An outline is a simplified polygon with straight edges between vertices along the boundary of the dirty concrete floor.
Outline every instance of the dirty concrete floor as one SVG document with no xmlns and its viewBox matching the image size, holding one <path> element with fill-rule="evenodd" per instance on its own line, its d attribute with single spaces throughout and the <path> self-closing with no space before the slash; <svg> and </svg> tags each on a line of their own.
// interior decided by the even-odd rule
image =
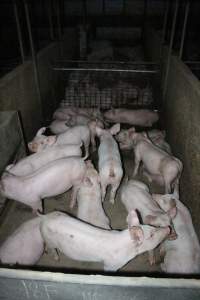
<svg viewBox="0 0 200 300">
<path fill-rule="evenodd" d="M 82 262 L 73 260 L 66 257 L 61 253 L 59 262 L 54 260 L 50 253 L 44 253 L 40 260 L 38 262 L 36 267 L 37 269 L 67 272 L 95 273 L 103 271 L 103 265 L 100 263 Z M 20 224 L 29 219 L 33 218 L 33 215 L 29 207 L 15 201 L 12 201 L 10 209 L 1 226 L 0 235 L 0 243 L 16 229 Z M 104 202 L 104 209 L 111 221 L 111 227 L 114 229 L 123 229 L 127 228 L 126 219 L 127 213 L 123 205 L 120 200 L 120 189 L 119 187 L 114 205 L 110 204 L 107 198 Z M 131 274 L 140 274 L 151 273 L 155 274 L 161 271 L 158 264 L 150 266 L 147 253 L 140 255 L 132 260 L 120 270 L 120 273 Z M 57 210 L 68 212 L 72 215 L 76 216 L 77 207 L 70 211 L 69 204 L 69 198 L 71 194 L 71 190 L 58 196 L 44 200 L 44 205 L 45 213 L 48 213 Z M 131 178 L 133 167 L 133 154 L 130 150 L 122 153 L 122 159 L 125 170 L 125 174 L 124 178 L 128 177 Z M 157 186 L 151 184 L 150 188 L 152 192 L 163 192 L 163 190 Z M 97 153 L 95 152 L 91 158 L 97 168 Z M 139 176 L 137 178 L 149 184 L 147 180 L 143 177 Z M 109 196 L 109 188 L 106 195 Z M 122 187 L 123 181 L 121 185 Z"/>
</svg>

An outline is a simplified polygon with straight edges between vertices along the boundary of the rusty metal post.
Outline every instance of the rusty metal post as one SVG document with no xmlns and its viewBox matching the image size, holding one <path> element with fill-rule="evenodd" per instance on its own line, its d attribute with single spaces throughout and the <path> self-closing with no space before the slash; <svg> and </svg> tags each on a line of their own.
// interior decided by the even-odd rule
<svg viewBox="0 0 200 300">
<path fill-rule="evenodd" d="M 17 28 L 17 31 L 19 44 L 20 50 L 22 61 L 23 64 L 25 60 L 24 44 L 23 46 L 23 43 L 22 34 L 19 18 L 18 10 L 16 0 L 13 0 L 14 11 Z"/>
<path fill-rule="evenodd" d="M 179 57 L 181 60 L 182 56 L 183 50 L 185 38 L 185 34 L 186 30 L 188 17 L 190 6 L 190 1 L 187 1 L 185 9 L 185 13 L 183 27 L 181 39 L 181 43 L 179 53 Z"/>
</svg>

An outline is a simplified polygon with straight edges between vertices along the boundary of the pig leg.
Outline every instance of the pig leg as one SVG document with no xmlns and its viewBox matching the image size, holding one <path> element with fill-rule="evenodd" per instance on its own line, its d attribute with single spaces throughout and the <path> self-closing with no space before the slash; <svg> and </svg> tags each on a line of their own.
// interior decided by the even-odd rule
<svg viewBox="0 0 200 300">
<path fill-rule="evenodd" d="M 133 177 L 135 177 L 138 173 L 138 171 L 140 163 L 140 158 L 139 160 L 136 156 L 135 159 L 135 163 L 133 173 Z"/>
<path fill-rule="evenodd" d="M 106 194 L 107 183 L 102 180 L 101 181 L 101 201 L 104 202 Z"/>
<path fill-rule="evenodd" d="M 142 173 L 147 179 L 150 183 L 153 181 L 149 173 L 143 168 L 142 169 Z"/>
<path fill-rule="evenodd" d="M 89 155 L 89 143 L 91 142 L 87 143 L 89 142 L 84 142 L 85 154 L 84 159 L 86 159 Z"/>
<path fill-rule="evenodd" d="M 156 264 L 156 258 L 154 250 L 150 250 L 152 251 L 148 251 L 148 259 L 151 266 Z"/>
<path fill-rule="evenodd" d="M 73 186 L 72 191 L 71 199 L 70 204 L 70 209 L 73 209 L 76 203 L 77 195 L 79 188 L 79 186 Z"/>
<path fill-rule="evenodd" d="M 172 190 L 171 187 L 171 182 L 167 179 L 164 177 L 165 190 L 165 194 L 170 194 Z"/>
<path fill-rule="evenodd" d="M 110 198 L 110 203 L 114 204 L 116 193 L 120 183 L 120 181 L 119 181 L 116 183 L 111 185 Z"/>
<path fill-rule="evenodd" d="M 163 244 L 160 245 L 159 253 L 162 260 L 163 260 L 164 257 L 166 253 L 165 249 Z"/>
<path fill-rule="evenodd" d="M 53 256 L 54 260 L 59 261 L 60 258 L 59 257 L 58 250 L 56 248 L 52 248 L 51 251 L 51 255 Z"/>
<path fill-rule="evenodd" d="M 96 147 L 95 136 L 94 134 L 91 134 L 91 140 L 92 148 L 93 152 L 96 151 Z"/>
<path fill-rule="evenodd" d="M 55 248 L 51 248 L 47 246 L 47 243 L 45 246 L 45 253 L 50 254 L 53 258 L 54 260 L 59 261 L 60 257 L 59 259 L 59 254 L 57 249 Z"/>
<path fill-rule="evenodd" d="M 119 268 L 119 266 L 112 265 L 106 264 L 104 264 L 104 271 L 117 271 Z"/>
</svg>

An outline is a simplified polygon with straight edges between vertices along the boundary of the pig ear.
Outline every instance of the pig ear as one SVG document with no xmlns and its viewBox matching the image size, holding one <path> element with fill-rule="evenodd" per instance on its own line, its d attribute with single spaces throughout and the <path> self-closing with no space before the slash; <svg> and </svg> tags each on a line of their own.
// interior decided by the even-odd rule
<svg viewBox="0 0 200 300">
<path fill-rule="evenodd" d="M 113 125 L 109 130 L 112 135 L 116 135 L 120 130 L 120 123 L 116 123 L 118 124 Z"/>
<path fill-rule="evenodd" d="M 41 128 L 37 131 L 36 136 L 40 136 L 45 132 L 46 128 L 47 127 L 43 127 Z"/>
<path fill-rule="evenodd" d="M 84 180 L 84 184 L 88 187 L 92 187 L 93 185 L 93 184 L 89 177 L 85 177 Z"/>
<path fill-rule="evenodd" d="M 46 143 L 49 145 L 51 145 L 55 144 L 55 143 L 57 139 L 58 138 L 54 135 L 50 136 L 49 135 L 46 139 Z"/>
<path fill-rule="evenodd" d="M 128 224 L 128 227 L 131 228 L 133 226 L 138 226 L 140 225 L 138 216 L 135 210 L 131 210 L 128 215 L 126 220 Z"/>
<path fill-rule="evenodd" d="M 6 166 L 5 171 L 8 171 L 16 164 L 12 163 L 14 164 L 10 164 Z"/>
<path fill-rule="evenodd" d="M 99 127 L 96 127 L 96 133 L 99 138 L 102 134 L 104 130 Z"/>
<path fill-rule="evenodd" d="M 144 235 L 143 231 L 141 227 L 134 226 L 130 228 L 129 227 L 129 231 L 131 238 L 131 240 L 135 242 L 135 243 L 139 245 L 142 244 L 142 243 L 144 239 Z"/>
</svg>

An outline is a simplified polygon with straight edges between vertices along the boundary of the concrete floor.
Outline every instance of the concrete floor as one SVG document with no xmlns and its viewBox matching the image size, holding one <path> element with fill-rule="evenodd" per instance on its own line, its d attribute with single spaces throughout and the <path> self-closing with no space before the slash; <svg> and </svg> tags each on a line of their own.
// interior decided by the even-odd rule
<svg viewBox="0 0 200 300">
<path fill-rule="evenodd" d="M 92 271 L 92 273 L 97 272 L 102 272 L 104 266 L 100 263 L 95 263 L 75 261 L 66 257 L 60 253 L 60 260 L 56 262 L 50 254 L 44 253 L 40 260 L 38 262 L 36 268 L 48 270 L 53 270 L 67 272 L 88 272 Z M 12 200 L 12 205 L 1 226 L 0 235 L 0 243 L 22 223 L 27 220 L 33 217 L 31 210 L 27 206 Z M 114 205 L 110 204 L 107 198 L 104 202 L 104 208 L 111 221 L 111 225 L 113 229 L 123 229 L 127 228 L 126 219 L 127 213 L 123 205 L 120 200 L 120 187 Z M 152 266 L 149 265 L 147 252 L 138 256 L 121 269 L 120 272 L 132 273 L 136 274 L 141 273 L 143 274 L 148 272 L 153 273 L 160 272 L 159 264 Z M 69 205 L 69 199 L 71 192 L 71 190 L 61 195 L 44 200 L 45 213 L 51 212 L 55 210 L 59 210 L 68 212 L 76 217 L 76 212 L 77 208 L 70 210 Z M 122 158 L 126 176 L 130 178 L 133 168 L 133 153 L 129 151 L 123 153 Z M 163 192 L 162 189 L 155 185 L 151 185 L 150 188 L 152 192 Z M 97 167 L 97 155 L 95 152 L 92 157 L 93 162 Z M 147 183 L 149 182 L 140 176 L 136 179 L 141 179 Z M 107 194 L 109 194 L 109 188 Z"/>
</svg>

